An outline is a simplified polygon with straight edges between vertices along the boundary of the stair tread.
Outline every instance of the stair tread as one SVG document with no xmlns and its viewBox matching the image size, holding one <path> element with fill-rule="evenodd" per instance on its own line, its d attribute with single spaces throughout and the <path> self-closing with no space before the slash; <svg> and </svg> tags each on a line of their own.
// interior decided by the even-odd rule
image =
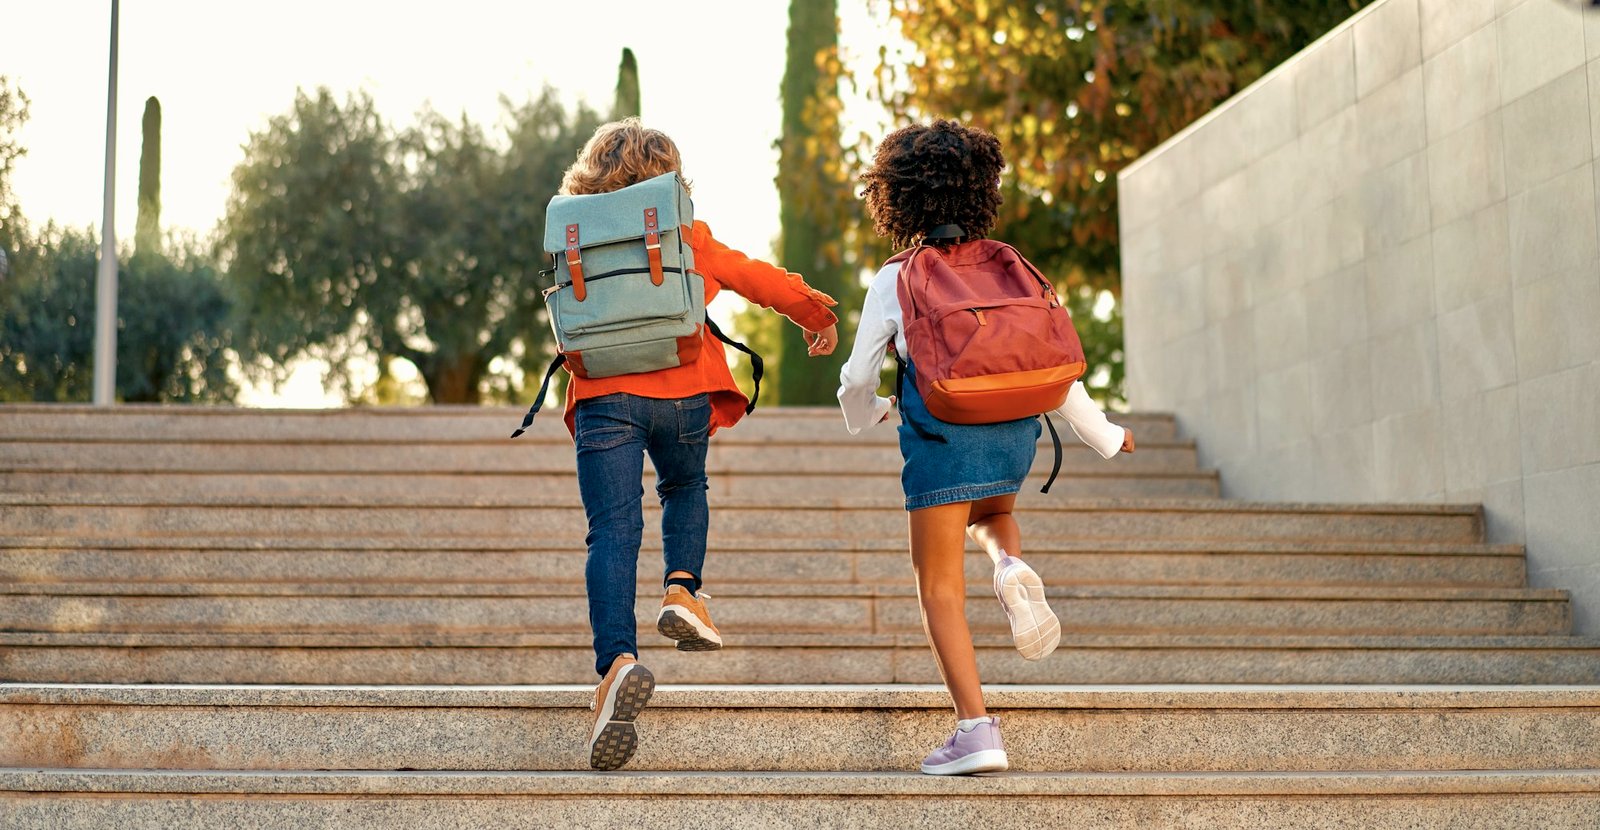
<svg viewBox="0 0 1600 830">
<path fill-rule="evenodd" d="M 413 599 L 436 598 L 567 598 L 587 596 L 583 586 L 575 583 L 533 582 L 317 582 L 0 582 L 0 595 L 83 597 L 347 597 Z M 1466 602 L 1501 601 L 1534 602 L 1567 602 L 1569 593 L 1563 589 L 1375 586 L 1137 585 L 1064 585 L 1046 585 L 1046 596 L 1064 599 L 1235 600 L 1364 602 L 1387 601 Z M 718 583 L 713 593 L 713 604 L 717 598 L 903 598 L 917 596 L 914 584 L 794 583 Z M 989 586 L 968 583 L 967 597 L 992 597 Z"/>
<path fill-rule="evenodd" d="M 592 644 L 588 634 L 433 631 L 422 633 L 374 632 L 370 633 L 192 632 L 99 632 L 0 632 L 0 646 L 19 647 L 371 649 L 376 648 L 430 649 L 444 648 L 587 649 Z M 1338 649 L 1450 651 L 1455 650 L 1600 650 L 1600 638 L 1571 635 L 1354 635 L 1072 634 L 1063 641 L 1062 649 L 1140 649 L 1159 650 L 1192 649 L 1287 649 L 1308 651 Z M 927 643 L 924 633 L 891 634 L 843 633 L 792 634 L 752 633 L 728 637 L 728 648 L 902 648 L 926 651 Z M 976 633 L 972 638 L 977 648 L 1013 649 L 1008 635 Z M 660 647 L 670 647 L 670 641 L 661 640 Z"/>
<path fill-rule="evenodd" d="M 87 539 L 70 536 L 0 535 L 0 549 L 34 549 L 186 551 L 201 550 L 350 550 L 463 552 L 488 551 L 585 551 L 582 539 L 558 537 L 512 539 L 500 537 L 456 538 L 420 537 L 401 539 L 377 538 L 366 535 L 321 535 L 314 539 L 284 536 L 225 536 L 198 534 L 178 537 L 108 536 Z M 1242 540 L 1126 539 L 1080 539 L 1039 537 L 1026 540 L 1029 551 L 1056 553 L 1166 553 L 1231 554 L 1440 555 L 1522 557 L 1523 545 L 1463 542 L 1357 541 L 1322 542 L 1272 539 L 1256 542 Z M 905 539 L 856 538 L 712 537 L 708 542 L 709 552 L 776 553 L 803 551 L 906 552 Z M 642 551 L 659 551 L 660 539 L 646 533 Z"/>
<path fill-rule="evenodd" d="M 358 494 L 238 496 L 187 496 L 181 499 L 162 500 L 134 494 L 28 493 L 0 493 L 0 506 L 259 507 L 359 507 L 577 509 L 583 506 L 576 492 L 549 497 L 491 498 L 480 496 L 453 497 L 448 494 L 430 494 L 425 498 L 416 495 L 388 498 Z M 1261 502 L 1215 499 L 1113 497 L 1109 498 L 1066 498 L 1050 505 L 1019 505 L 1019 511 L 1058 513 L 1106 511 L 1156 513 L 1243 513 L 1328 515 L 1343 514 L 1447 516 L 1476 516 L 1481 513 L 1481 505 L 1460 503 L 1381 503 Z M 824 510 L 905 510 L 900 497 L 833 498 L 825 496 L 802 495 L 775 504 L 771 499 L 746 500 L 730 496 L 719 503 L 723 509 Z"/>
<path fill-rule="evenodd" d="M 418 436 L 365 435 L 297 437 L 258 433 L 245 435 L 143 434 L 98 434 L 35 432 L 24 434 L 0 434 L 0 442 L 19 444 L 102 445 L 113 444 L 163 445 L 302 446 L 384 446 L 407 447 L 448 446 L 502 446 L 510 448 L 545 446 L 572 447 L 572 437 L 563 430 L 559 434 L 551 432 L 530 432 L 514 440 L 508 438 L 509 432 L 493 434 L 425 433 Z M 837 435 L 782 438 L 740 432 L 737 428 L 718 431 L 712 445 L 737 446 L 796 446 L 895 447 L 898 440 L 895 432 L 888 430 L 852 436 L 845 429 L 841 418 Z M 1197 441 L 1191 438 L 1138 438 L 1138 448 L 1193 448 Z M 1088 448 L 1066 436 L 1062 448 Z M 1045 447 L 1053 443 L 1042 436 L 1038 443 Z"/>
<path fill-rule="evenodd" d="M 1532 770 L 1301 772 L 1216 773 L 1196 772 L 1017 772 L 964 777 L 935 777 L 912 772 L 658 772 L 654 771 L 588 772 L 331 771 L 23 769 L 0 769 L 0 792 L 243 794 L 402 795 L 592 795 L 616 794 L 707 795 L 869 795 L 894 796 L 1003 795 L 1077 796 L 1191 795 L 1417 795 L 1600 792 L 1600 769 Z"/>
<path fill-rule="evenodd" d="M 1356 709 L 1524 709 L 1600 707 L 1600 685 L 1208 684 L 1075 685 L 994 685 L 985 686 L 985 703 L 995 709 L 1082 709 L 1147 710 L 1241 709 Z M 568 684 L 515 686 L 464 685 L 126 684 L 0 683 L 0 705 L 70 705 L 281 707 L 589 709 L 594 687 Z M 650 702 L 651 709 L 947 709 L 950 698 L 942 686 L 927 684 L 665 684 L 657 686 Z"/>
</svg>

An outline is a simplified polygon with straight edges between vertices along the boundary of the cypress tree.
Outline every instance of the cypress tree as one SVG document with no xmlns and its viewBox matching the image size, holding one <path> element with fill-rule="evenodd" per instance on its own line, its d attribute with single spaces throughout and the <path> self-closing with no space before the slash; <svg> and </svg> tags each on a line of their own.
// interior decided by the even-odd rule
<svg viewBox="0 0 1600 830">
<path fill-rule="evenodd" d="M 786 67 L 782 85 L 783 116 L 778 177 L 781 227 L 780 265 L 803 275 L 812 286 L 841 300 L 841 310 L 856 292 L 848 277 L 845 229 L 854 199 L 846 177 L 840 134 L 838 27 L 836 0 L 791 0 Z M 847 332 L 841 331 L 840 349 L 830 358 L 809 358 L 803 333 L 797 327 L 784 324 L 776 374 L 779 403 L 786 405 L 812 405 L 834 403 L 839 371 L 848 350 Z"/>
<path fill-rule="evenodd" d="M 628 48 L 624 48 L 618 71 L 618 78 L 612 116 L 613 120 L 641 114 L 641 105 L 637 62 L 634 53 Z"/>
<path fill-rule="evenodd" d="M 146 100 L 142 122 L 142 148 L 140 161 L 138 199 L 135 238 L 135 249 L 137 253 L 146 254 L 160 253 L 160 205 L 161 109 L 158 99 L 153 96 Z"/>
</svg>

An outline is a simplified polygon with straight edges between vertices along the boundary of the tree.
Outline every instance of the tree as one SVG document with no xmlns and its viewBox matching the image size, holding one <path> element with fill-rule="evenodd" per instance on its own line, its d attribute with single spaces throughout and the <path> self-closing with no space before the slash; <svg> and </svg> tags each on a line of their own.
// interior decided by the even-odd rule
<svg viewBox="0 0 1600 830">
<path fill-rule="evenodd" d="M 782 83 L 783 116 L 777 182 L 780 198 L 781 237 L 779 259 L 783 266 L 804 276 L 812 286 L 841 300 L 841 308 L 853 307 L 860 292 L 858 252 L 851 249 L 853 217 L 860 210 L 853 197 L 849 167 L 841 140 L 839 88 L 843 72 L 838 51 L 838 22 L 835 0 L 791 0 L 786 69 Z M 808 358 L 804 335 L 797 327 L 783 325 L 776 365 L 778 402 L 787 405 L 834 403 L 839 369 L 849 349 L 842 349 L 830 358 Z M 848 319 L 841 327 L 842 342 L 848 343 Z"/>
<path fill-rule="evenodd" d="M 141 149 L 135 241 L 135 254 L 151 254 L 160 252 L 160 179 L 161 157 L 161 110 L 159 100 L 153 96 L 146 99 L 142 122 L 142 145 Z"/>
<path fill-rule="evenodd" d="M 626 117 L 641 115 L 641 105 L 637 62 L 631 49 L 624 47 L 619 68 L 615 99 L 610 117 L 616 121 Z"/>
<path fill-rule="evenodd" d="M 18 238 L 12 278 L 0 287 L 0 401 L 87 401 L 91 398 L 95 285 L 95 276 L 98 260 L 98 237 L 90 230 L 64 230 L 49 225 L 35 238 Z"/>
<path fill-rule="evenodd" d="M 383 123 L 366 93 L 351 95 L 341 106 L 326 89 L 297 94 L 293 108 L 251 138 L 238 168 L 223 225 L 230 277 L 242 299 L 240 352 L 256 374 L 281 379 L 291 358 L 312 353 L 325 357 L 348 392 L 357 362 L 375 356 L 381 368 L 397 357 L 415 364 L 435 403 L 476 403 L 486 395 L 514 398 L 521 390 L 509 375 L 517 364 L 526 369 L 544 360 L 549 334 L 543 322 L 542 234 L 545 205 L 558 188 L 562 172 L 598 124 L 598 116 L 584 106 L 569 113 L 551 90 L 521 106 L 505 104 L 505 142 L 491 142 L 478 125 L 425 112 L 415 126 L 396 132 Z"/>
<path fill-rule="evenodd" d="M 243 162 L 236 167 L 222 224 L 224 257 L 228 278 L 239 299 L 236 344 L 246 371 L 259 378 L 281 380 L 291 359 L 318 348 L 348 388 L 350 364 L 371 339 L 372 314 L 387 312 L 383 300 L 404 276 L 399 254 L 398 172 L 395 168 L 393 140 L 366 94 L 352 95 L 342 107 L 325 88 L 313 96 L 298 92 L 290 112 L 270 119 L 265 130 L 250 137 Z"/>
<path fill-rule="evenodd" d="M 93 229 L 64 229 L 51 224 L 36 234 L 29 231 L 8 187 L 13 162 L 26 152 L 12 136 L 27 116 L 27 98 L 0 76 L 0 252 L 8 253 L 11 275 L 0 284 L 0 401 L 83 401 L 91 398 L 95 308 L 99 239 Z M 211 261 L 192 240 L 169 258 L 149 245 L 133 257 L 120 257 L 116 396 L 125 401 L 228 401 L 238 392 L 226 373 L 227 324 L 231 303 Z M 158 205 L 158 177 L 149 161 L 160 134 L 151 142 L 151 107 L 147 103 L 145 155 L 141 165 L 140 231 L 145 231 L 147 196 Z"/>
<path fill-rule="evenodd" d="M 1120 397 L 1120 341 L 1110 348 L 1091 339 L 1120 335 L 1120 319 L 1089 322 L 1087 312 L 1102 291 L 1120 291 L 1116 172 L 1305 46 L 1368 0 L 1309 0 L 1293 3 L 1264 3 L 1259 0 L 1046 0 L 1028 4 L 972 0 L 887 0 L 888 11 L 921 58 L 903 61 L 884 49 L 876 75 L 876 95 L 900 121 L 953 116 L 994 132 L 1001 140 L 1011 166 L 1003 181 L 1006 200 L 994 235 L 1017 244 L 1038 266 L 1059 277 L 1080 326 L 1107 326 L 1083 338 L 1114 382 L 1101 387 L 1102 396 Z"/>
<path fill-rule="evenodd" d="M 191 243 L 171 257 L 152 254 L 123 257 L 120 270 L 116 395 L 124 401 L 229 401 L 238 393 L 225 371 L 230 301 L 208 257 Z M 37 236 L 21 240 L 13 279 L 0 286 L 0 401 L 85 401 L 91 399 L 94 309 L 99 240 L 93 229 L 63 229 L 50 224 Z"/>
<path fill-rule="evenodd" d="M 14 85 L 6 76 L 0 75 L 0 255 L 15 251 L 21 218 L 10 186 L 14 163 L 27 152 L 16 140 L 15 134 L 27 120 L 29 100 L 22 90 Z"/>
</svg>

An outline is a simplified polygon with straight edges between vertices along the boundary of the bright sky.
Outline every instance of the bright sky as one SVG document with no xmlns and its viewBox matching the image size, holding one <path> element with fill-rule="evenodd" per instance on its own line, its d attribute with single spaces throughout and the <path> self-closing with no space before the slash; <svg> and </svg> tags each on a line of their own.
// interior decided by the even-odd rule
<svg viewBox="0 0 1600 830">
<path fill-rule="evenodd" d="M 573 101 L 583 97 L 602 112 L 611 105 L 622 48 L 633 48 L 639 62 L 643 119 L 676 139 L 695 187 L 696 214 L 710 222 L 723 242 L 756 256 L 769 257 L 779 224 L 775 176 L 788 0 L 698 0 L 678 5 L 632 0 L 575 3 L 409 0 L 277 0 L 269 4 L 202 0 L 124 0 L 120 9 L 116 202 L 117 237 L 131 239 L 134 224 L 143 101 L 154 94 L 162 103 L 162 226 L 210 231 L 221 215 L 231 175 L 248 135 L 290 106 L 296 87 L 328 86 L 338 94 L 364 87 L 391 123 L 408 123 L 425 103 L 446 114 L 465 113 L 480 124 L 497 123 L 502 93 L 517 102 L 535 96 L 547 82 Z M 19 136 L 29 152 L 15 166 L 14 190 L 29 221 L 99 226 L 103 191 L 109 0 L 0 0 L 0 70 L 31 98 L 31 117 Z M 883 35 L 857 0 L 840 2 L 845 56 L 873 60 Z M 251 394 L 251 403 L 283 405 L 324 403 L 315 373 L 294 379 L 281 396 Z"/>
</svg>

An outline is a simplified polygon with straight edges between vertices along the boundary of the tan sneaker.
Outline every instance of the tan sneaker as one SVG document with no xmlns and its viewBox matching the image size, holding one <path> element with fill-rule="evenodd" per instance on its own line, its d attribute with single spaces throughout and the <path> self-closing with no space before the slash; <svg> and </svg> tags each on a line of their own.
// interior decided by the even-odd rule
<svg viewBox="0 0 1600 830">
<path fill-rule="evenodd" d="M 712 622 L 703 600 L 710 597 L 704 593 L 692 594 L 680 585 L 672 585 L 667 588 L 658 617 L 657 629 L 663 635 L 676 641 L 676 648 L 681 651 L 710 651 L 722 648 L 723 642 L 719 632 Z"/>
<path fill-rule="evenodd" d="M 589 743 L 591 767 L 600 770 L 615 770 L 626 764 L 636 751 L 638 741 L 634 721 L 651 696 L 655 682 L 653 674 L 633 658 L 623 656 L 614 661 L 609 671 L 597 687 L 593 704 L 594 716 Z"/>
</svg>

